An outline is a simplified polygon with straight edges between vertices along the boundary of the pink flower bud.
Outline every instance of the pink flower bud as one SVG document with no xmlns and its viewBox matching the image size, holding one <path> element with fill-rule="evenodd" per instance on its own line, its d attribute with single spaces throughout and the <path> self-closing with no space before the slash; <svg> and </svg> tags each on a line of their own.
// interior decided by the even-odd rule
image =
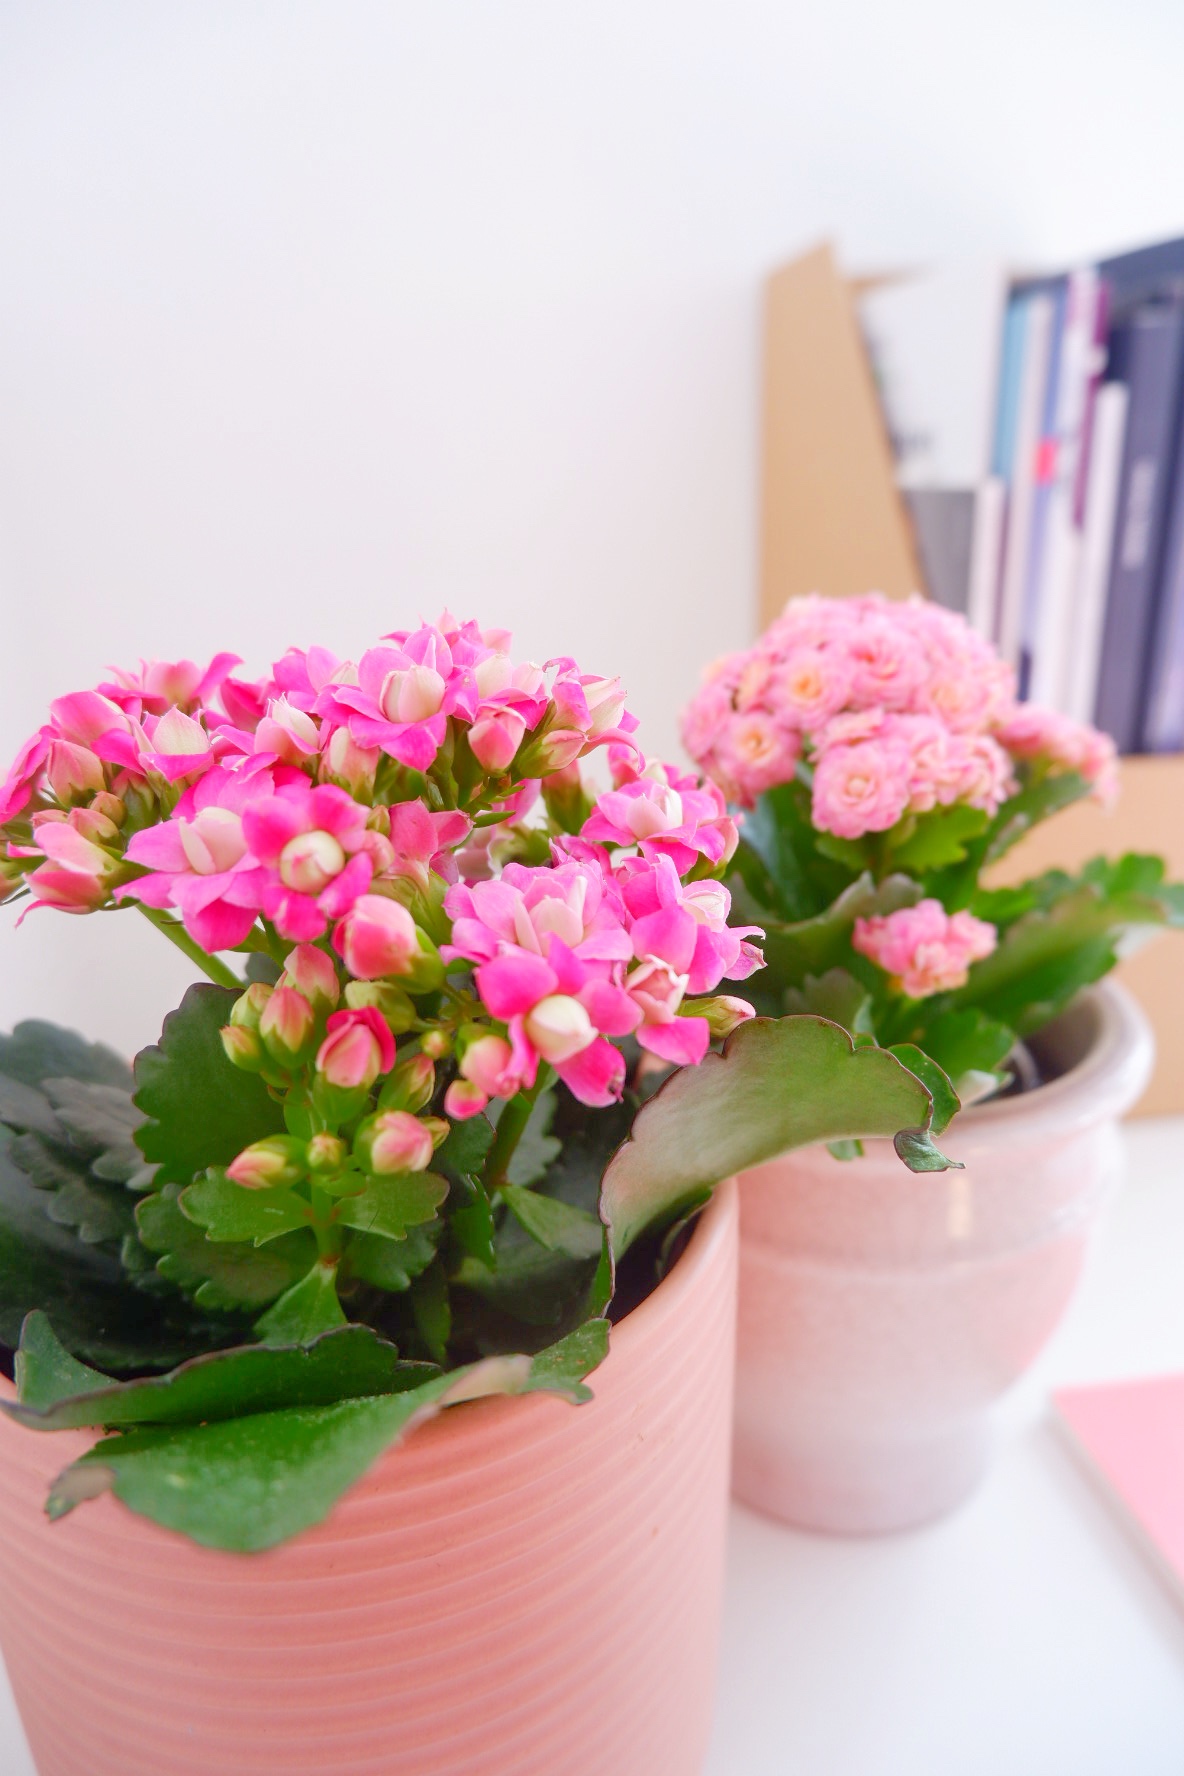
<svg viewBox="0 0 1184 1776">
<path fill-rule="evenodd" d="M 231 1024 L 224 1027 L 220 1033 L 223 1048 L 228 1060 L 240 1070 L 255 1073 L 259 1072 L 265 1064 L 266 1057 L 257 1031 L 240 1025 Z"/>
<path fill-rule="evenodd" d="M 422 1037 L 420 1045 L 423 1053 L 433 1059 L 438 1061 L 446 1058 L 451 1054 L 453 1046 L 452 1038 L 442 1029 L 428 1030 Z"/>
<path fill-rule="evenodd" d="M 284 762 L 299 766 L 310 756 L 318 752 L 320 739 L 317 724 L 311 715 L 293 706 L 286 697 L 281 696 L 271 702 L 256 731 L 256 752 L 274 753 Z"/>
<path fill-rule="evenodd" d="M 259 1034 L 271 1057 L 282 1065 L 291 1067 L 310 1057 L 315 1043 L 315 1012 L 309 1001 L 292 987 L 280 985 L 272 994 L 261 1016 Z"/>
<path fill-rule="evenodd" d="M 345 868 L 345 854 L 338 840 L 330 833 L 319 829 L 297 835 L 284 846 L 279 859 L 279 873 L 282 882 L 288 887 L 304 894 L 319 895 Z"/>
<path fill-rule="evenodd" d="M 470 1119 L 484 1110 L 489 1100 L 487 1095 L 471 1082 L 458 1078 L 450 1084 L 445 1094 L 444 1108 L 448 1116 L 458 1121 Z"/>
<path fill-rule="evenodd" d="M 367 800 L 373 792 L 378 765 L 382 755 L 378 749 L 362 747 L 356 743 L 347 728 L 343 727 L 332 731 L 321 755 L 320 778 L 336 783 L 357 800 Z"/>
<path fill-rule="evenodd" d="M 410 913 L 399 903 L 384 896 L 365 894 L 359 897 L 333 933 L 333 946 L 343 958 L 351 974 L 363 980 L 377 980 L 384 977 L 406 975 L 419 954 L 418 931 Z"/>
<path fill-rule="evenodd" d="M 122 827 L 127 812 L 124 800 L 108 791 L 100 791 L 94 798 L 91 804 L 91 810 L 109 819 L 116 828 Z"/>
<path fill-rule="evenodd" d="M 679 1011 L 686 1017 L 702 1017 L 706 1019 L 712 1038 L 726 1038 L 742 1023 L 755 1016 L 754 1006 L 739 998 L 726 995 L 718 995 L 711 997 L 683 1001 Z"/>
<path fill-rule="evenodd" d="M 584 1007 L 578 1000 L 566 995 L 549 995 L 538 1002 L 524 1020 L 526 1034 L 542 1058 L 554 1064 L 569 1060 L 593 1042 L 597 1033 Z"/>
<path fill-rule="evenodd" d="M 418 1112 L 427 1106 L 433 1096 L 436 1080 L 434 1063 L 427 1054 L 420 1053 L 412 1056 L 395 1068 L 384 1084 L 379 1100 L 379 1109 Z"/>
<path fill-rule="evenodd" d="M 488 772 L 501 772 L 507 769 L 517 752 L 526 730 L 525 719 L 516 711 L 509 708 L 492 707 L 481 711 L 468 732 L 469 745 L 479 764 Z"/>
<path fill-rule="evenodd" d="M 420 665 L 405 671 L 394 671 L 388 674 L 382 688 L 381 699 L 382 710 L 389 721 L 401 723 L 413 723 L 425 720 L 439 712 L 444 699 L 446 687 L 444 678 L 431 667 Z"/>
<path fill-rule="evenodd" d="M 380 1074 L 390 1070 L 395 1061 L 395 1040 L 379 1012 L 373 1007 L 337 1011 L 328 1020 L 328 1032 L 317 1053 L 316 1069 L 330 1085 L 345 1089 L 370 1088 Z"/>
<path fill-rule="evenodd" d="M 340 988 L 336 968 L 331 958 L 323 951 L 310 944 L 300 944 L 288 955 L 278 985 L 294 988 L 306 998 L 317 1012 L 323 1013 L 337 1006 L 340 995 Z"/>
<path fill-rule="evenodd" d="M 597 736 L 617 727 L 625 707 L 626 697 L 619 677 L 586 679 L 582 687 L 591 717 L 589 733 Z"/>
<path fill-rule="evenodd" d="M 320 1132 L 312 1137 L 307 1145 L 307 1163 L 311 1172 L 325 1174 L 339 1172 L 345 1164 L 348 1154 L 346 1144 L 336 1135 L 326 1132 Z"/>
<path fill-rule="evenodd" d="M 305 1176 L 304 1144 L 295 1137 L 286 1135 L 275 1135 L 256 1142 L 244 1149 L 226 1168 L 226 1175 L 234 1182 L 247 1189 L 277 1188 L 295 1183 Z"/>
<path fill-rule="evenodd" d="M 547 776 L 565 769 L 577 760 L 587 745 L 587 738 L 581 731 L 570 729 L 554 729 L 529 743 L 518 760 L 521 776 L 530 778 Z"/>
<path fill-rule="evenodd" d="M 62 740 L 54 740 L 50 745 L 47 762 L 47 775 L 54 794 L 61 803 L 68 804 L 89 794 L 105 789 L 103 766 L 98 757 L 87 747 Z"/>
<path fill-rule="evenodd" d="M 253 982 L 231 1007 L 230 1020 L 232 1025 L 258 1031 L 264 1011 L 275 989 L 269 984 L 262 982 Z"/>
<path fill-rule="evenodd" d="M 498 1036 L 489 1033 L 468 1044 L 460 1063 L 460 1071 L 463 1078 L 473 1083 L 488 1097 L 512 1097 L 522 1083 L 513 1065 L 513 1055 L 509 1042 Z"/>
<path fill-rule="evenodd" d="M 367 1171 L 380 1175 L 427 1170 L 434 1151 L 432 1133 L 413 1115 L 401 1110 L 386 1110 L 365 1121 L 356 1138 L 355 1149 L 362 1164 Z"/>
</svg>

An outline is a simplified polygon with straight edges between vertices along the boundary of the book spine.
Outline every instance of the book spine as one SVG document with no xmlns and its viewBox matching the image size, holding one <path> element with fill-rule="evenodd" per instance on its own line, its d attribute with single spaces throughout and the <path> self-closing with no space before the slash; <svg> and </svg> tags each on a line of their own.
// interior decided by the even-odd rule
<svg viewBox="0 0 1184 1776">
<path fill-rule="evenodd" d="M 1093 404 L 1080 556 L 1073 602 L 1073 643 L 1068 649 L 1068 669 L 1064 711 L 1081 722 L 1091 722 L 1095 712 L 1104 625 L 1130 393 L 1124 383 L 1112 381 L 1101 384 Z"/>
<path fill-rule="evenodd" d="M 1042 294 L 1027 296 L 1023 355 L 1015 417 L 1014 444 L 1000 606 L 999 647 L 1005 659 L 1018 669 L 1023 640 L 1026 584 L 1030 550 L 1037 465 L 1055 311 L 1052 297 Z"/>
<path fill-rule="evenodd" d="M 1119 503 L 1118 526 L 1108 594 L 1096 715 L 1096 724 L 1112 735 L 1121 753 L 1136 752 L 1140 741 L 1167 501 L 1172 473 L 1184 335 L 1184 309 L 1178 303 L 1149 305 L 1137 310 L 1115 334 L 1112 356 L 1116 369 L 1124 365 L 1131 395 Z"/>
<path fill-rule="evenodd" d="M 1151 752 L 1174 752 L 1184 750 L 1184 446 L 1179 449 L 1170 505 L 1150 669 L 1145 721 L 1141 739 L 1141 750 Z"/>
<path fill-rule="evenodd" d="M 993 475 L 986 478 L 975 491 L 968 587 L 967 616 L 972 626 L 987 639 L 993 639 L 996 631 L 998 598 L 1002 560 L 1006 503 L 1006 485 L 1001 477 Z"/>
</svg>

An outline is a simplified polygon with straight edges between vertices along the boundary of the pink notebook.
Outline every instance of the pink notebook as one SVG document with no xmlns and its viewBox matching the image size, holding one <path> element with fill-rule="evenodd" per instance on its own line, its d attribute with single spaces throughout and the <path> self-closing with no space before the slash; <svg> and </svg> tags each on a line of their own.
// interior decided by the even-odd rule
<svg viewBox="0 0 1184 1776">
<path fill-rule="evenodd" d="M 1138 1539 L 1175 1586 L 1184 1601 L 1184 1375 L 1178 1374 L 1147 1379 L 1064 1389 L 1053 1394 L 1055 1413 L 1073 1448 L 1138 1535 Z"/>
</svg>

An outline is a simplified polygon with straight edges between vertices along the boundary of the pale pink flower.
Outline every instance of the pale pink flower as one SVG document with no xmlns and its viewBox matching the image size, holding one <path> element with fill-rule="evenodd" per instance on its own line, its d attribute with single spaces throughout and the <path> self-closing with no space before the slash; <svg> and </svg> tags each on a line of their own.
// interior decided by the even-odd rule
<svg viewBox="0 0 1184 1776">
<path fill-rule="evenodd" d="M 419 955 L 419 933 L 412 916 L 402 904 L 384 896 L 360 894 L 333 932 L 333 947 L 343 959 L 349 972 L 358 979 L 371 981 L 408 975 Z"/>
<path fill-rule="evenodd" d="M 886 737 L 827 747 L 815 761 L 812 809 L 812 817 L 816 828 L 853 840 L 867 833 L 885 831 L 896 825 L 909 803 L 911 763 L 907 748 L 901 743 Z"/>
<path fill-rule="evenodd" d="M 998 939 L 995 926 L 964 911 L 949 915 L 938 900 L 930 898 L 888 915 L 856 919 L 851 941 L 854 949 L 888 973 L 899 990 L 915 1000 L 965 985 L 971 964 L 993 953 Z"/>
<path fill-rule="evenodd" d="M 372 1007 L 335 1011 L 328 1019 L 326 1036 L 317 1053 L 316 1068 L 329 1084 L 346 1090 L 369 1089 L 378 1077 L 393 1068 L 396 1053 L 394 1037 L 378 1010 Z"/>
<path fill-rule="evenodd" d="M 434 1152 L 432 1133 L 415 1115 L 403 1110 L 381 1111 L 367 1121 L 359 1131 L 355 1146 L 365 1170 L 380 1176 L 423 1171 L 429 1166 Z"/>
<path fill-rule="evenodd" d="M 753 710 L 732 716 L 716 743 L 715 752 L 719 774 L 738 800 L 749 806 L 766 790 L 777 784 L 791 780 L 800 751 L 800 738 L 763 711 Z"/>
</svg>

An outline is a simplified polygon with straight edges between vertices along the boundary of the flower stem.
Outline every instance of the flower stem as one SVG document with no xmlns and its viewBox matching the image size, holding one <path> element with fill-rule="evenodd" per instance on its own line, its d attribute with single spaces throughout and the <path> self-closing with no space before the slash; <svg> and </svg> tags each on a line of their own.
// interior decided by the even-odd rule
<svg viewBox="0 0 1184 1776">
<path fill-rule="evenodd" d="M 534 1085 L 508 1100 L 499 1118 L 494 1141 L 489 1151 L 485 1172 L 486 1190 L 492 1193 L 506 1183 L 510 1163 L 538 1098 L 550 1080 L 551 1068 L 541 1061 Z"/>
<path fill-rule="evenodd" d="M 144 916 L 212 981 L 221 986 L 242 990 L 243 982 L 227 965 L 205 951 L 190 936 L 180 922 L 169 917 L 161 910 L 137 903 Z"/>
</svg>

